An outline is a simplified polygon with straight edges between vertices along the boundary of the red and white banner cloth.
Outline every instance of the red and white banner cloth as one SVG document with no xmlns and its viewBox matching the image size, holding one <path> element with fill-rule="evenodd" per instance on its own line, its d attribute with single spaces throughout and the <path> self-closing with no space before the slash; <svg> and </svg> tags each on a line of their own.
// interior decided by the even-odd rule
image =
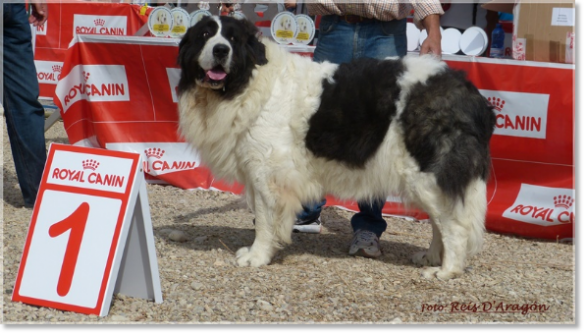
<svg viewBox="0 0 586 335">
<path fill-rule="evenodd" d="M 62 69 L 66 51 L 74 36 L 78 34 L 92 34 L 116 36 L 133 35 L 148 22 L 148 13 L 153 10 L 136 5 L 121 3 L 104 3 L 83 1 L 65 0 L 61 1 L 52 0 L 47 3 L 48 13 L 48 18 L 44 25 L 37 27 L 35 32 L 35 62 L 40 90 L 40 97 L 50 99 L 53 95 Z"/>
<path fill-rule="evenodd" d="M 472 81 L 496 108 L 497 126 L 491 144 L 493 170 L 488 184 L 488 197 L 489 207 L 486 226 L 491 231 L 548 239 L 573 238 L 575 209 L 574 168 L 574 65 L 499 60 L 453 56 L 445 56 L 450 67 L 465 70 Z M 184 143 L 177 135 L 177 87 L 180 71 L 176 63 L 179 40 L 167 38 L 78 35 L 69 48 L 54 99 L 61 112 L 70 142 L 74 144 L 137 152 L 143 154 L 148 179 L 161 181 L 186 189 L 216 189 L 238 193 L 243 190 L 240 185 L 229 185 L 214 179 L 207 168 L 203 167 L 196 152 Z M 384 209 L 385 214 L 425 219 L 426 214 L 416 209 L 404 207 L 399 197 L 389 197 Z M 357 205 L 328 197 L 328 203 L 357 211 Z"/>
</svg>

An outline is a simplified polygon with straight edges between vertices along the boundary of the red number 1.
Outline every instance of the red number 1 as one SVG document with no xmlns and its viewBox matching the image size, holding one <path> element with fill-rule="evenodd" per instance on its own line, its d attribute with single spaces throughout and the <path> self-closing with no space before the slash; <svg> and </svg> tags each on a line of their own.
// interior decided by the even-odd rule
<svg viewBox="0 0 586 335">
<path fill-rule="evenodd" d="M 70 216 L 52 225 L 49 229 L 49 235 L 52 237 L 60 236 L 69 230 L 71 230 L 66 249 L 57 288 L 57 293 L 62 297 L 68 294 L 71 287 L 73 276 L 79 253 L 83 235 L 87 221 L 89 210 L 89 203 L 83 202 Z"/>
</svg>

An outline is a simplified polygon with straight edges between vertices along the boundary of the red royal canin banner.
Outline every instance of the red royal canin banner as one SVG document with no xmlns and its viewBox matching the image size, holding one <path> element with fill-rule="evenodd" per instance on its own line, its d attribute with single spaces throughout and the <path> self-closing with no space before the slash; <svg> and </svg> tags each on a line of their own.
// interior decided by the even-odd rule
<svg viewBox="0 0 586 335">
<path fill-rule="evenodd" d="M 78 34 L 119 35 L 133 35 L 147 23 L 148 15 L 152 9 L 130 4 L 120 3 L 104 3 L 68 0 L 64 1 L 54 0 L 48 0 L 48 18 L 44 25 L 37 27 L 35 33 L 35 62 L 40 91 L 40 97 L 50 99 L 53 95 L 61 73 L 67 49 L 74 36 Z"/>
<path fill-rule="evenodd" d="M 499 60 L 453 56 L 444 56 L 450 67 L 465 70 L 472 81 L 495 107 L 497 114 L 497 125 L 491 144 L 493 170 L 488 185 L 487 199 L 489 203 L 486 226 L 490 231 L 547 239 L 573 238 L 575 208 L 573 140 L 574 132 L 574 65 Z M 203 166 L 197 154 L 177 135 L 177 97 L 176 92 L 180 71 L 176 63 L 179 39 L 79 35 L 69 48 L 54 99 L 61 112 L 70 143 L 80 145 L 143 153 L 144 169 L 151 182 L 161 181 L 186 189 L 216 189 L 238 193 L 243 190 L 240 185 L 227 185 L 213 178 L 208 169 Z M 426 214 L 416 209 L 403 207 L 400 197 L 389 197 L 383 210 L 385 214 L 425 219 Z M 358 210 L 354 203 L 344 202 L 328 197 L 328 204 Z M 289 51 L 305 52 L 297 49 Z"/>
</svg>

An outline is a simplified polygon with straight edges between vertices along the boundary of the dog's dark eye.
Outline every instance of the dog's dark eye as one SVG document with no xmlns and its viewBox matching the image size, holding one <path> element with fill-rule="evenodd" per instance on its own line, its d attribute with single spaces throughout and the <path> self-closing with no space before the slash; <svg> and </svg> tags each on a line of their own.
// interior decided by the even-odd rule
<svg viewBox="0 0 586 335">
<path fill-rule="evenodd" d="M 230 41 L 234 42 L 235 39 L 234 36 L 231 36 L 230 39 Z"/>
<path fill-rule="evenodd" d="M 203 38 L 207 38 L 209 36 L 209 32 L 203 32 L 202 35 Z"/>
</svg>

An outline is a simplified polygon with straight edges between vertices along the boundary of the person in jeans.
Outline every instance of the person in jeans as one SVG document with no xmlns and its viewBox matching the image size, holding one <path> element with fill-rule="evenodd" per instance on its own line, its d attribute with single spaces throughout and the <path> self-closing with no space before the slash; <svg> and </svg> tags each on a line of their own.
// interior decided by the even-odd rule
<svg viewBox="0 0 586 335">
<path fill-rule="evenodd" d="M 3 103 L 9 138 L 19 184 L 24 198 L 24 206 L 30 208 L 34 206 L 46 159 L 46 152 L 44 130 L 44 109 L 38 100 L 39 88 L 33 55 L 30 24 L 41 25 L 47 20 L 47 5 L 42 1 L 31 1 L 31 15 L 29 16 L 23 3 L 3 3 L 3 47 L 2 51 L 3 61 Z"/>
<path fill-rule="evenodd" d="M 334 0 L 317 0 L 306 4 L 309 14 L 322 16 L 319 28 L 318 42 L 312 59 L 317 62 L 327 61 L 338 64 L 349 62 L 354 59 L 366 57 L 380 59 L 396 56 L 405 56 L 407 52 L 406 18 L 414 8 L 414 21 L 417 26 L 426 29 L 428 36 L 421 46 L 420 54 L 433 54 L 441 57 L 440 15 L 444 13 L 438 0 L 417 1 L 413 5 L 397 1 L 391 1 L 368 3 L 338 3 Z M 382 209 L 386 199 L 379 199 L 371 203 L 357 203 L 360 211 L 352 217 L 351 222 L 354 234 L 349 251 L 349 255 L 375 258 L 382 255 L 379 240 L 381 235 L 386 230 L 387 224 L 382 215 Z M 325 205 L 324 201 L 314 204 L 305 204 L 303 212 L 298 214 L 296 226 L 307 225 L 321 226 L 320 218 L 321 208 Z M 287 1 L 286 6 L 295 6 L 291 1 Z"/>
</svg>

